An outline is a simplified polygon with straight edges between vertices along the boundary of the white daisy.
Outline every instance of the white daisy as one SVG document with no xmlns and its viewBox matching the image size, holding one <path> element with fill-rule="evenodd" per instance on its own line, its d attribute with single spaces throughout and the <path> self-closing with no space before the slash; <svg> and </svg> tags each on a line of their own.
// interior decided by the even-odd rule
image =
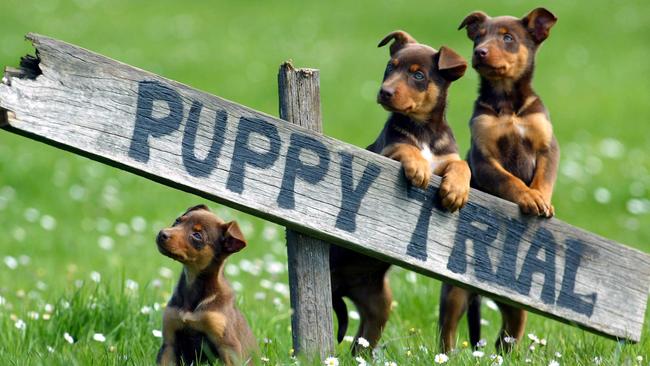
<svg viewBox="0 0 650 366">
<path fill-rule="evenodd" d="M 435 363 L 439 364 L 443 364 L 449 361 L 449 357 L 445 354 L 442 353 L 440 354 L 435 355 L 434 360 Z"/>
<path fill-rule="evenodd" d="M 74 339 L 73 338 L 69 333 L 65 332 L 63 336 L 64 340 L 70 344 L 72 344 L 74 343 Z"/>
<path fill-rule="evenodd" d="M 499 366 L 503 364 L 503 357 L 499 355 L 492 354 L 490 357 L 492 361 L 491 365 L 495 365 Z"/>
<path fill-rule="evenodd" d="M 339 360 L 335 357 L 329 357 L 325 359 L 324 364 L 326 366 L 338 366 L 339 364 Z"/>
<path fill-rule="evenodd" d="M 364 348 L 368 348 L 370 344 L 369 343 L 365 338 L 361 337 L 359 337 L 356 342 Z"/>
<path fill-rule="evenodd" d="M 17 329 L 21 330 L 25 330 L 26 328 L 26 323 L 21 319 L 17 319 L 14 324 Z"/>
<path fill-rule="evenodd" d="M 539 343 L 539 338 L 533 333 L 529 333 L 528 336 L 529 339 L 535 343 Z"/>
<path fill-rule="evenodd" d="M 92 271 L 90 274 L 90 279 L 94 282 L 99 283 L 101 280 L 101 275 L 100 273 L 96 271 Z"/>
<path fill-rule="evenodd" d="M 100 333 L 95 333 L 93 336 L 93 340 L 97 341 L 98 342 L 102 342 L 102 343 L 106 341 L 106 339 L 104 335 Z"/>
<path fill-rule="evenodd" d="M 125 288 L 128 290 L 133 291 L 137 291 L 139 286 L 137 282 L 131 279 L 127 279 L 125 282 Z"/>
</svg>

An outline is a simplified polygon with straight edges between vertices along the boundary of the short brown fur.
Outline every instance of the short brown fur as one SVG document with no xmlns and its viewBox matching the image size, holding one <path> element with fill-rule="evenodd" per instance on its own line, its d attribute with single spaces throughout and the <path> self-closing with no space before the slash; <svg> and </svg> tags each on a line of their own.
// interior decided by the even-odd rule
<svg viewBox="0 0 650 366">
<path fill-rule="evenodd" d="M 473 66 L 481 76 L 479 96 L 475 104 L 470 126 L 472 138 L 468 159 L 472 173 L 472 186 L 518 204 L 523 213 L 543 217 L 552 217 L 555 211 L 551 201 L 559 160 L 559 149 L 546 108 L 533 90 L 531 84 L 534 66 L 534 58 L 539 45 L 548 37 L 549 31 L 556 21 L 555 16 L 546 9 L 537 8 L 521 19 L 506 16 L 491 18 L 481 11 L 467 15 L 458 29 L 466 28 L 468 37 L 474 42 Z M 480 338 L 480 296 L 469 291 L 443 283 L 440 304 L 440 340 L 443 351 L 448 352 L 455 347 L 457 324 L 464 312 L 468 311 L 471 341 L 474 346 Z M 504 342 L 507 336 L 519 341 L 524 334 L 527 312 L 503 303 L 498 303 L 503 321 L 496 345 L 498 349 L 508 350 L 513 346 L 513 342 Z"/>
<path fill-rule="evenodd" d="M 236 222 L 226 223 L 211 212 L 203 204 L 191 208 L 178 218 L 172 227 L 161 230 L 156 240 L 159 251 L 163 254 L 182 263 L 183 269 L 178 285 L 163 314 L 163 343 L 157 357 L 157 364 L 162 365 L 174 365 L 195 363 L 216 356 L 227 365 L 237 365 L 249 363 L 251 352 L 256 351 L 257 343 L 244 317 L 236 306 L 234 293 L 223 274 L 225 260 L 233 253 L 242 249 L 246 242 Z"/>
<path fill-rule="evenodd" d="M 452 50 L 443 47 L 438 51 L 426 45 L 420 44 L 411 36 L 401 30 L 391 33 L 380 42 L 380 47 L 392 41 L 389 60 L 377 101 L 391 114 L 382 131 L 374 143 L 369 146 L 369 150 L 401 162 L 405 176 L 410 184 L 426 190 L 432 174 L 443 176 L 439 194 L 442 206 L 452 212 L 461 208 L 468 200 L 470 172 L 467 163 L 460 158 L 454 137 L 445 117 L 447 89 L 451 83 L 462 76 L 467 66 L 466 62 Z M 353 344 L 353 353 L 363 350 L 356 341 L 359 337 L 367 338 L 372 348 L 376 346 L 389 317 L 392 297 L 386 274 L 390 265 L 373 258 L 332 245 L 330 252 L 330 260 L 333 296 L 333 306 L 339 321 L 338 338 L 341 342 L 347 328 L 347 310 L 342 298 L 349 297 L 360 312 L 361 322 Z"/>
</svg>

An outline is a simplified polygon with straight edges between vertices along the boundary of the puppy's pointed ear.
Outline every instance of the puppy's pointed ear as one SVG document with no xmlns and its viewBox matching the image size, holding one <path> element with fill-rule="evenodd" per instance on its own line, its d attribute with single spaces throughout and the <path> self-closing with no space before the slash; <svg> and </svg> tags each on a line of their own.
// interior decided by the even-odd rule
<svg viewBox="0 0 650 366">
<path fill-rule="evenodd" d="M 198 210 L 203 210 L 210 211 L 208 207 L 204 204 L 198 204 L 200 205 L 193 206 L 187 209 L 183 215 L 185 215 L 189 213 L 190 212 Z"/>
<path fill-rule="evenodd" d="M 459 30 L 463 28 L 467 28 L 467 35 L 469 39 L 473 40 L 477 37 L 479 33 L 480 25 L 484 23 L 489 17 L 487 14 L 481 11 L 476 11 L 466 16 L 457 29 Z"/>
<path fill-rule="evenodd" d="M 464 58 L 451 49 L 444 46 L 442 46 L 439 51 L 438 56 L 438 68 L 443 77 L 450 81 L 454 81 L 458 79 L 463 76 L 467 68 L 467 63 Z"/>
<path fill-rule="evenodd" d="M 392 56 L 406 45 L 411 44 L 418 43 L 414 38 L 404 31 L 399 30 L 392 32 L 382 39 L 378 45 L 379 48 L 385 45 L 389 42 L 394 39 L 395 40 L 390 46 L 390 55 Z"/>
<path fill-rule="evenodd" d="M 536 42 L 538 44 L 543 42 L 549 35 L 550 29 L 557 21 L 556 16 L 546 9 L 541 7 L 533 10 L 521 20 L 523 24 Z"/>
<path fill-rule="evenodd" d="M 232 221 L 223 225 L 223 246 L 224 250 L 228 253 L 234 253 L 239 251 L 245 247 L 247 243 L 236 221 Z"/>
</svg>

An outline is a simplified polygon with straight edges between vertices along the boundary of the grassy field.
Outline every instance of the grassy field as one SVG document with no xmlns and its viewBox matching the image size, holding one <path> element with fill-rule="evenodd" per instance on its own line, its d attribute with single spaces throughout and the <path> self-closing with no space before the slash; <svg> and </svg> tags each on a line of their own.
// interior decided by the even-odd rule
<svg viewBox="0 0 650 366">
<path fill-rule="evenodd" d="M 161 309 L 171 292 L 181 266 L 156 252 L 153 235 L 187 207 L 204 200 L 51 147 L 0 131 L 0 365 L 152 364 L 160 343 Z M 480 8 L 491 14 L 522 15 L 539 4 L 508 0 L 499 5 L 477 1 L 398 1 L 260 2 L 88 1 L 3 1 L 0 5 L 0 65 L 16 65 L 20 56 L 33 51 L 22 35 L 30 31 L 56 37 L 271 114 L 277 115 L 276 71 L 281 62 L 292 57 L 296 65 L 320 68 L 325 134 L 364 147 L 379 131 L 387 115 L 374 101 L 389 51 L 375 46 L 386 33 L 404 28 L 420 41 L 438 47 L 445 44 L 469 58 L 472 44 L 456 27 L 467 13 Z M 547 5 L 560 19 L 539 54 L 534 85 L 549 109 L 563 153 L 554 202 L 559 219 L 650 253 L 650 65 L 650 1 L 625 1 L 555 2 Z M 232 258 L 226 272 L 239 294 L 239 303 L 260 342 L 261 355 L 268 364 L 295 364 L 291 355 L 290 316 L 283 228 L 213 204 L 220 217 L 239 220 L 249 240 L 249 247 Z M 390 275 L 397 304 L 375 359 L 367 363 L 434 364 L 439 282 L 394 267 Z M 649 365 L 650 328 L 647 319 L 641 344 L 624 345 L 533 314 L 527 331 L 547 340 L 547 346 L 526 342 L 504 360 L 504 364 L 551 364 L 553 359 L 563 365 Z M 448 117 L 463 151 L 468 148 L 469 130 L 467 124 L 477 87 L 477 74 L 473 70 L 451 87 Z M 474 357 L 467 347 L 452 355 L 449 365 L 491 365 L 494 339 L 500 323 L 498 312 L 485 305 L 483 333 L 488 342 L 483 358 Z M 338 347 L 341 364 L 358 364 L 347 354 L 348 342 Z M 464 326 L 460 334 L 461 342 L 468 338 Z"/>
</svg>

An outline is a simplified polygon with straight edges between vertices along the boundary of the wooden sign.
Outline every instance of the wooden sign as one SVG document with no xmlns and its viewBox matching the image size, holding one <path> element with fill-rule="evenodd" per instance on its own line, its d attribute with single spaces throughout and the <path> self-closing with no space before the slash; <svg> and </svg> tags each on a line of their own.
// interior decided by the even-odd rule
<svg viewBox="0 0 650 366">
<path fill-rule="evenodd" d="M 57 40 L 30 33 L 40 59 L 24 61 L 22 70 L 10 70 L 0 88 L 0 107 L 6 110 L 4 129 L 69 150 L 269 220 L 292 229 L 479 292 L 610 337 L 638 341 L 641 335 L 650 283 L 650 256 L 554 219 L 525 218 L 514 204 L 472 189 L 469 204 L 458 213 L 450 214 L 438 208 L 436 195 L 440 180 L 435 177 L 427 191 L 408 186 L 398 163 L 359 148 L 285 122 L 265 114 Z"/>
</svg>

